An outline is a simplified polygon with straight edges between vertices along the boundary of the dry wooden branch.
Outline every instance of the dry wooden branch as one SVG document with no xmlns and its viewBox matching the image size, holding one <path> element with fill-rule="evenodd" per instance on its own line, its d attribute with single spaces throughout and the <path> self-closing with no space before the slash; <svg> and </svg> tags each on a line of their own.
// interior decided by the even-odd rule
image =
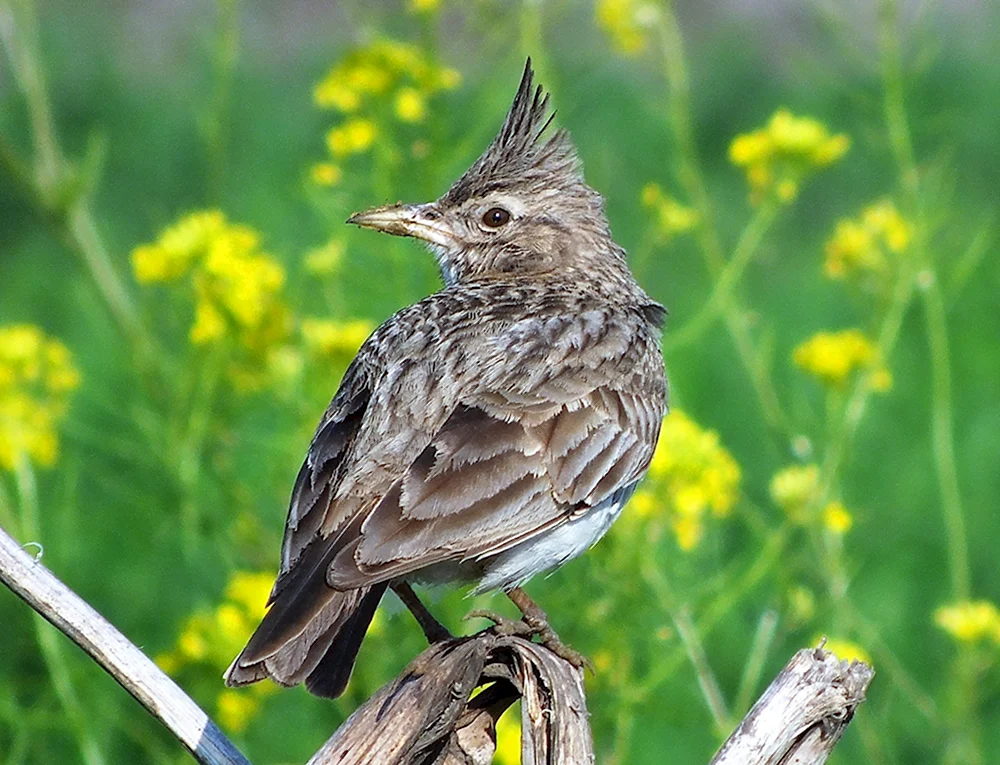
<svg viewBox="0 0 1000 765">
<path fill-rule="evenodd" d="M 495 721 L 520 697 L 522 704 L 522 762 L 526 765 L 573 765 L 595 761 L 581 671 L 539 644 L 489 628 L 475 635 L 433 644 L 351 716 L 311 759 L 309 765 L 377 763 L 384 765 L 488 765 L 495 752 Z M 247 761 L 188 696 L 104 618 L 72 592 L 0 528 L 0 580 L 81 647 L 172 732 L 199 762 L 214 765 L 248 765 Z M 711 765 L 817 765 L 824 763 L 863 699 L 874 672 L 867 664 L 842 662 L 820 648 L 796 653 L 712 761 Z"/>
<path fill-rule="evenodd" d="M 593 747 L 584 696 L 582 671 L 542 646 L 520 637 L 499 635 L 489 628 L 473 636 L 431 645 L 394 681 L 385 686 L 351 716 L 311 759 L 308 765 L 345 765 L 352 763 L 479 765 L 490 763 L 495 752 L 495 720 L 520 697 L 522 701 L 522 764 L 527 765 L 573 765 L 594 762 Z M 476 687 L 489 686 L 469 699 Z"/>
<path fill-rule="evenodd" d="M 73 592 L 0 528 L 0 580 L 34 609 L 87 653 L 155 717 L 161 721 L 198 761 L 207 765 L 250 765 L 245 758 L 208 717 L 170 678 L 100 614 Z"/>
<path fill-rule="evenodd" d="M 800 650 L 782 670 L 713 759 L 710 765 L 816 765 L 825 762 L 853 716 L 856 707 L 864 700 L 866 691 L 874 675 L 873 668 L 865 663 L 840 661 L 835 655 L 821 648 Z"/>
</svg>

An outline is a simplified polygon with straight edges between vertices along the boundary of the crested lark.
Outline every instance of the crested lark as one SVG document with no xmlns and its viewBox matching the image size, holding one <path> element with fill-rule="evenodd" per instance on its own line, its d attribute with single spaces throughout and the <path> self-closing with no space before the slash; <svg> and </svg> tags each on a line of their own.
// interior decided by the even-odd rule
<svg viewBox="0 0 1000 765">
<path fill-rule="evenodd" d="M 311 693 L 338 696 L 345 687 L 364 634 L 388 586 L 412 597 L 406 582 L 475 582 L 478 590 L 506 590 L 527 616 L 542 614 L 518 588 L 523 582 L 584 552 L 607 532 L 648 467 L 666 408 L 666 382 L 658 338 L 665 311 L 642 290 L 628 268 L 624 250 L 612 240 L 601 196 L 584 182 L 576 153 L 565 130 L 543 136 L 551 121 L 546 93 L 534 87 L 530 59 L 500 132 L 479 159 L 439 200 L 427 204 L 386 206 L 350 217 L 351 224 L 425 241 L 438 261 L 445 288 L 390 317 L 363 345 L 320 422 L 292 492 L 278 575 L 265 618 L 226 674 L 226 683 L 239 686 L 268 677 L 285 686 L 304 682 Z"/>
</svg>

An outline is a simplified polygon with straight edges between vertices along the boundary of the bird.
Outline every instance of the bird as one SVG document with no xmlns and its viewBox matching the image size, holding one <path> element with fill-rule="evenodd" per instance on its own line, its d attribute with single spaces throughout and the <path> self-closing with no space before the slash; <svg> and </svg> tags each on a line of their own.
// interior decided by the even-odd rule
<svg viewBox="0 0 1000 765">
<path fill-rule="evenodd" d="M 389 204 L 350 216 L 348 224 L 423 241 L 437 259 L 443 288 L 387 319 L 362 345 L 319 423 L 293 487 L 281 550 L 280 569 L 261 623 L 224 675 L 228 686 L 241 686 L 268 678 L 285 687 L 302 684 L 316 696 L 336 698 L 345 690 L 365 633 L 386 590 L 392 587 L 421 621 L 429 637 L 448 633 L 421 608 L 410 583 L 473 585 L 473 592 L 504 591 L 538 633 L 546 631 L 545 614 L 520 587 L 535 575 L 555 569 L 593 546 L 617 519 L 651 461 L 667 409 L 667 383 L 660 342 L 666 310 L 640 287 L 628 266 L 625 250 L 613 240 L 602 196 L 585 182 L 577 152 L 566 129 L 551 130 L 550 96 L 536 81 L 530 57 L 500 131 L 473 165 L 438 200 L 424 204 Z"/>
</svg>

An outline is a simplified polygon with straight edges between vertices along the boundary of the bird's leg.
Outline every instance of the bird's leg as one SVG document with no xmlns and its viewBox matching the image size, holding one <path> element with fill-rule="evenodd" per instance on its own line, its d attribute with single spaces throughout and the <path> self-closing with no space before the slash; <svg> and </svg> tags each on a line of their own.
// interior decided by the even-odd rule
<svg viewBox="0 0 1000 765">
<path fill-rule="evenodd" d="M 392 589 L 413 615 L 421 627 L 429 643 L 434 643 L 452 639 L 454 635 L 435 618 L 419 599 L 409 584 L 403 581 L 391 583 Z"/>
<path fill-rule="evenodd" d="M 510 599 L 522 614 L 522 621 L 513 622 L 489 611 L 477 611 L 469 614 L 493 620 L 501 633 L 530 637 L 537 636 L 542 644 L 552 652 L 579 668 L 586 666 L 594 670 L 588 658 L 564 644 L 549 624 L 547 614 L 530 597 L 522 588 L 516 587 L 506 592 Z"/>
</svg>

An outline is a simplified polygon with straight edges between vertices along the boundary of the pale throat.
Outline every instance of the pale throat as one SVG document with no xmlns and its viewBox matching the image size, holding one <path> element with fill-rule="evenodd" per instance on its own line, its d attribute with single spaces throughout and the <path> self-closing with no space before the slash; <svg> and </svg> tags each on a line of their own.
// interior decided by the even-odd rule
<svg viewBox="0 0 1000 765">
<path fill-rule="evenodd" d="M 439 268 L 444 283 L 446 287 L 451 287 L 459 282 L 460 272 L 457 264 L 461 257 L 461 251 L 453 248 L 449 248 L 433 243 L 428 243 L 427 246 L 434 256 Z"/>
</svg>

